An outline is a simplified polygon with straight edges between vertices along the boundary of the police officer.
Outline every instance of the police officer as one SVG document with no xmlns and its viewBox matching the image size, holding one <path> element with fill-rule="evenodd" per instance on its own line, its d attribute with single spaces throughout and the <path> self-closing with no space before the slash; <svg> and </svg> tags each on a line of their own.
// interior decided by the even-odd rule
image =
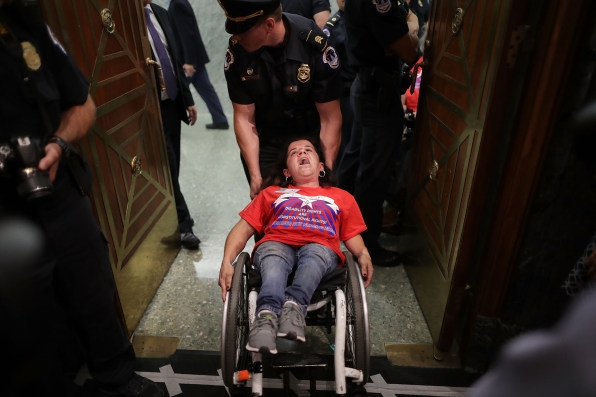
<svg viewBox="0 0 596 397">
<path fill-rule="evenodd" d="M 340 58 L 341 62 L 340 72 L 342 79 L 342 94 L 340 100 L 340 106 L 342 114 L 342 119 L 341 142 L 336 163 L 337 164 L 341 158 L 345 147 L 350 137 L 353 120 L 353 111 L 350 102 L 350 92 L 351 86 L 356 75 L 356 69 L 347 48 L 347 37 L 344 16 L 344 12 L 345 0 L 337 0 L 338 10 L 326 23 L 323 30 L 336 50 Z"/>
<path fill-rule="evenodd" d="M 225 73 L 229 95 L 233 105 L 235 132 L 250 188 L 250 195 L 253 199 L 260 190 L 263 179 L 277 159 L 284 144 L 290 137 L 309 135 L 320 140 L 328 166 L 332 169 L 340 145 L 342 120 L 339 99 L 342 87 L 339 71 L 339 59 L 334 47 L 329 45 L 328 38 L 313 21 L 298 15 L 282 13 L 279 0 L 218 0 L 226 15 L 226 30 L 231 36 L 225 60 Z"/>
<path fill-rule="evenodd" d="M 354 120 L 351 136 L 337 170 L 340 187 L 353 193 L 361 209 L 367 228 L 362 236 L 376 266 L 395 266 L 400 263 L 398 255 L 382 247 L 378 240 L 381 231 L 383 206 L 401 138 L 404 115 L 400 95 L 400 77 L 403 61 L 414 62 L 418 56 L 416 50 L 418 25 L 416 17 L 402 0 L 349 0 L 345 6 L 345 17 L 349 49 L 359 70 L 351 89 L 351 99 L 354 106 Z"/>
<path fill-rule="evenodd" d="M 419 25 L 418 38 L 418 51 L 421 56 L 424 51 L 424 42 L 426 38 L 428 30 L 428 24 L 430 13 L 430 4 L 428 0 L 406 0 L 410 10 L 417 16 Z"/>
<path fill-rule="evenodd" d="M 314 20 L 322 30 L 330 16 L 331 9 L 329 0 L 281 0 L 282 8 L 284 12 L 300 15 Z"/>
<path fill-rule="evenodd" d="M 80 365 L 75 354 L 64 356 L 65 352 L 79 350 L 86 363 L 94 386 L 114 396 L 163 396 L 162 390 L 156 384 L 134 373 L 135 354 L 120 321 L 114 305 L 115 287 L 106 241 L 95 220 L 87 193 L 91 183 L 89 169 L 71 144 L 85 135 L 95 120 L 95 106 L 88 92 L 88 82 L 43 21 L 39 7 L 32 0 L 0 0 L 0 207 L 3 215 L 18 219 L 21 244 L 34 252 L 13 252 L 14 261 L 0 260 L 0 339 L 3 343 L 3 370 L 0 381 L 0 395 L 7 396 L 81 395 L 81 389 L 73 382 L 73 376 L 63 372 L 65 368 L 76 371 Z"/>
</svg>

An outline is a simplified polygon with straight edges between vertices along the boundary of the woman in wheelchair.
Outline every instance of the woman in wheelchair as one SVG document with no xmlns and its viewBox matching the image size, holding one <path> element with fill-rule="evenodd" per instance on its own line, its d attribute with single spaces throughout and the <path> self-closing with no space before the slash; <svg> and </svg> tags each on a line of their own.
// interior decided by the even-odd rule
<svg viewBox="0 0 596 397">
<path fill-rule="evenodd" d="M 334 187 L 335 180 L 330 169 L 326 167 L 322 152 L 310 138 L 298 138 L 289 142 L 280 156 L 280 160 L 270 177 L 265 181 L 263 190 L 239 214 L 241 218 L 227 236 L 219 278 L 223 301 L 231 285 L 234 272 L 233 262 L 254 233 L 262 237 L 255 244 L 252 256 L 253 267 L 261 273 L 262 285 L 257 298 L 256 317 L 251 327 L 246 349 L 253 352 L 277 354 L 276 337 L 305 342 L 305 317 L 307 307 L 315 290 L 323 277 L 338 266 L 343 266 L 346 259 L 340 247 L 341 240 L 349 252 L 357 259 L 365 288 L 372 281 L 373 269 L 371 258 L 360 234 L 366 229 L 360 210 L 353 196 L 341 189 Z M 289 285 L 288 278 L 294 270 L 294 277 Z"/>
</svg>

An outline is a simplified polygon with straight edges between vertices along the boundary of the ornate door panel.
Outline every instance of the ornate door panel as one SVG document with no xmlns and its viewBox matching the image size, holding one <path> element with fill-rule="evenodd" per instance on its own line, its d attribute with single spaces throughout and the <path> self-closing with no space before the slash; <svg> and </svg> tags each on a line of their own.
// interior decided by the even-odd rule
<svg viewBox="0 0 596 397">
<path fill-rule="evenodd" d="M 161 236 L 174 233 L 177 224 L 158 101 L 155 91 L 155 80 L 153 72 L 145 62 L 150 53 L 141 1 L 94 0 L 76 1 L 62 0 L 42 3 L 49 24 L 90 81 L 90 94 L 97 106 L 96 121 L 90 132 L 80 146 L 81 152 L 91 165 L 95 176 L 92 197 L 97 218 L 109 241 L 110 255 L 127 326 L 133 330 L 173 260 L 177 250 L 160 243 Z"/>
<path fill-rule="evenodd" d="M 470 193 L 477 174 L 479 162 L 478 156 L 491 93 L 506 31 L 509 0 L 486 1 L 480 0 L 457 1 L 453 0 L 434 1 L 429 26 L 428 46 L 425 51 L 425 62 L 416 130 L 416 149 L 411 187 L 411 213 L 418 232 L 416 262 L 406 267 L 436 346 L 449 346 L 451 341 L 438 343 L 446 327 L 455 327 L 453 318 L 458 316 L 460 308 L 446 305 L 453 291 L 452 279 L 458 264 L 458 255 L 463 244 L 474 244 L 474 241 L 462 241 L 463 228 L 467 218 Z"/>
</svg>

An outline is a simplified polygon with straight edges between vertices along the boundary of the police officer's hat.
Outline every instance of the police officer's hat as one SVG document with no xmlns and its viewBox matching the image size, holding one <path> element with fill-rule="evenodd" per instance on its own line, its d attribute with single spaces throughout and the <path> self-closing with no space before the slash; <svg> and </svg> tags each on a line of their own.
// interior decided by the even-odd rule
<svg viewBox="0 0 596 397">
<path fill-rule="evenodd" d="M 255 25 L 260 20 L 262 16 L 270 13 L 280 6 L 280 0 L 218 0 L 220 5 L 224 11 L 227 18 L 225 25 L 226 32 L 233 34 L 239 34 L 245 32 Z"/>
</svg>

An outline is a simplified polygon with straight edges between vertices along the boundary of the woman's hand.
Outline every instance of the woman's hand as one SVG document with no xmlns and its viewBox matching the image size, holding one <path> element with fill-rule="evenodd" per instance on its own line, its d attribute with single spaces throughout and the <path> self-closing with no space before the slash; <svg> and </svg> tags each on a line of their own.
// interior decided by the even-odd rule
<svg viewBox="0 0 596 397">
<path fill-rule="evenodd" d="M 223 262 L 220 269 L 219 279 L 218 283 L 221 288 L 222 292 L 222 301 L 225 302 L 226 298 L 227 291 L 229 291 L 231 287 L 232 280 L 234 272 L 234 268 L 232 264 Z"/>
<path fill-rule="evenodd" d="M 371 283 L 374 270 L 373 269 L 372 260 L 367 251 L 358 257 L 358 264 L 359 264 L 365 288 L 367 288 Z"/>
</svg>

